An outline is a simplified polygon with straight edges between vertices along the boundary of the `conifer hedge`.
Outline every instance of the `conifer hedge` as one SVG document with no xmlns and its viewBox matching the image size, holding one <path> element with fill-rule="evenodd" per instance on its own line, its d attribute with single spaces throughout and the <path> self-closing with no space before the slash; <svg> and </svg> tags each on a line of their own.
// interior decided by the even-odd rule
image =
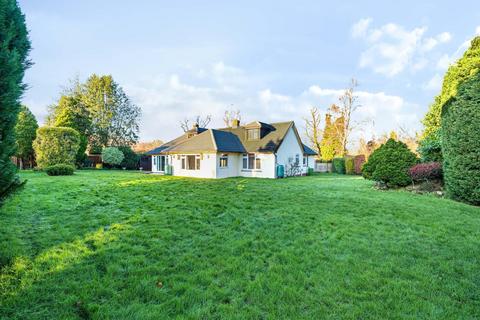
<svg viewBox="0 0 480 320">
<path fill-rule="evenodd" d="M 476 205 L 480 205 L 480 73 L 477 73 L 460 85 L 456 97 L 452 98 L 444 107 L 442 111 L 442 125 L 441 129 L 442 137 L 442 149 L 444 160 L 443 164 L 445 184 L 447 195 L 453 199 L 469 203 Z"/>
</svg>

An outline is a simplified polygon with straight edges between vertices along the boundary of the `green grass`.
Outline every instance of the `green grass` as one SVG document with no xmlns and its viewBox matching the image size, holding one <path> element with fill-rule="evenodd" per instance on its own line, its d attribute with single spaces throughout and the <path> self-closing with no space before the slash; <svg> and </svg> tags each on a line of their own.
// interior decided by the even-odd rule
<svg viewBox="0 0 480 320">
<path fill-rule="evenodd" d="M 49 177 L 42 173 L 24 172 L 21 177 L 28 179 L 25 189 L 6 201 L 0 209 L 0 313 L 1 319 L 165 319 L 169 318 L 206 319 L 419 319 L 474 319 L 480 316 L 480 208 L 433 197 L 398 191 L 374 191 L 369 182 L 357 177 L 326 175 L 278 180 L 246 179 L 207 180 L 166 177 L 119 171 L 79 171 L 73 176 Z"/>
</svg>

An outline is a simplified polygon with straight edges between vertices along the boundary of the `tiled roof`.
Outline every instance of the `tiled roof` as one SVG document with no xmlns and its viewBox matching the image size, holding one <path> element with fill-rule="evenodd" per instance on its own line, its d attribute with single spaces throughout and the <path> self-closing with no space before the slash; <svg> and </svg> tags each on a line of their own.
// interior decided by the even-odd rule
<svg viewBox="0 0 480 320">
<path fill-rule="evenodd" d="M 289 130 L 294 124 L 293 120 L 288 122 L 283 122 L 267 124 L 262 122 L 253 122 L 244 126 L 215 129 L 198 128 L 198 134 L 192 136 L 190 131 L 177 138 L 168 142 L 161 146 L 148 152 L 150 155 L 162 153 L 199 152 L 235 152 L 239 153 L 252 152 L 276 152 Z M 251 128 L 259 128 L 262 134 L 262 138 L 255 140 L 249 140 L 247 136 L 247 130 Z M 314 152 L 310 154 L 317 154 L 312 150 L 304 145 L 305 153 Z"/>
</svg>

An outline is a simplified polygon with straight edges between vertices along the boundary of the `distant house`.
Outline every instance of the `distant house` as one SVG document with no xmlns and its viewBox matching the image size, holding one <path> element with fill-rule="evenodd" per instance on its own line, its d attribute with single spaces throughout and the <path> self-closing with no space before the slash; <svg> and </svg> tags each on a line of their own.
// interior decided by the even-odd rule
<svg viewBox="0 0 480 320">
<path fill-rule="evenodd" d="M 211 129 L 201 128 L 196 125 L 179 137 L 160 146 L 148 152 L 152 157 L 152 172 L 171 174 L 175 176 L 210 178 L 221 178 L 241 176 L 248 177 L 276 178 L 282 176 L 305 175 L 310 167 L 314 169 L 316 152 L 303 144 L 293 121 L 267 124 L 257 121 L 241 126 L 239 120 L 234 120 L 229 128 Z"/>
</svg>

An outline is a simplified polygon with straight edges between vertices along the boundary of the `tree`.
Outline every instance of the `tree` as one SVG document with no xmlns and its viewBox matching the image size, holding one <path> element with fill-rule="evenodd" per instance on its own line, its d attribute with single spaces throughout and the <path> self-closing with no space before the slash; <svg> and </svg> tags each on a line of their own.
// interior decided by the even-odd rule
<svg viewBox="0 0 480 320">
<path fill-rule="evenodd" d="M 205 117 L 198 115 L 193 118 L 193 123 L 194 125 L 198 125 L 200 128 L 204 128 L 208 126 L 211 121 L 211 115 L 208 115 Z M 180 125 L 183 131 L 186 132 L 192 129 L 191 125 L 191 119 L 185 118 L 184 120 L 180 122 Z"/>
<path fill-rule="evenodd" d="M 459 85 L 457 95 L 446 103 L 443 108 L 441 127 L 441 141 L 444 160 L 443 165 L 446 191 L 448 196 L 454 199 L 476 205 L 480 205 L 480 95 L 480 73 L 477 74 Z"/>
<path fill-rule="evenodd" d="M 102 154 L 102 161 L 107 164 L 113 166 L 117 166 L 121 164 L 124 158 L 124 154 L 118 148 L 114 147 L 107 147 L 103 149 Z"/>
<path fill-rule="evenodd" d="M 226 127 L 228 127 L 232 125 L 232 121 L 235 120 L 241 120 L 241 117 L 240 110 L 226 110 L 224 114 L 223 120 Z"/>
<path fill-rule="evenodd" d="M 338 136 L 341 142 L 342 156 L 346 155 L 348 150 L 347 149 L 349 142 L 350 136 L 353 130 L 358 127 L 358 124 L 354 123 L 353 118 L 354 114 L 360 106 L 358 103 L 358 97 L 355 93 L 355 90 L 358 85 L 357 81 L 354 79 L 352 79 L 348 87 L 345 89 L 344 94 L 339 97 L 339 105 L 332 105 L 330 111 L 338 118 L 336 119 L 342 122 L 335 126 L 337 136 Z"/>
<path fill-rule="evenodd" d="M 98 76 L 94 74 L 87 79 L 82 89 L 82 101 L 90 113 L 91 129 L 89 136 L 89 148 L 98 150 L 99 148 L 111 145 L 134 145 L 138 140 L 138 136 L 139 128 L 138 121 L 141 114 L 140 108 L 132 104 L 130 100 L 119 85 L 113 79 L 112 75 L 104 76 Z"/>
<path fill-rule="evenodd" d="M 305 134 L 309 141 L 309 145 L 313 147 L 314 151 L 316 151 L 319 156 L 321 156 L 321 136 L 322 138 L 321 124 L 320 111 L 315 107 L 310 108 L 310 118 L 304 118 L 305 122 Z"/>
<path fill-rule="evenodd" d="M 330 113 L 326 113 L 325 118 L 325 126 L 323 132 L 323 136 L 320 145 L 320 153 L 323 160 L 327 161 L 331 161 L 335 157 L 339 157 L 343 156 L 342 139 L 337 133 L 343 131 L 337 128 L 337 126 L 341 126 L 344 120 L 340 119 L 336 119 L 332 121 L 332 116 Z"/>
<path fill-rule="evenodd" d="M 28 162 L 30 167 L 32 166 L 34 153 L 32 144 L 36 137 L 36 131 L 38 128 L 38 124 L 36 119 L 32 112 L 25 106 L 21 106 L 21 110 L 18 116 L 17 125 L 16 123 L 15 129 L 16 145 L 17 147 L 15 156 L 20 160 L 20 168 L 23 169 L 25 162 Z"/>
<path fill-rule="evenodd" d="M 24 72 L 32 64 L 28 59 L 28 54 L 30 50 L 30 43 L 27 30 L 25 23 L 25 18 L 15 0 L 0 0 L 0 197 L 14 186 L 19 180 L 16 176 L 16 169 L 10 158 L 15 155 L 16 142 L 15 139 L 15 127 L 20 109 L 20 105 L 19 100 L 26 87 L 23 83 Z"/>
<path fill-rule="evenodd" d="M 80 143 L 78 152 L 76 156 L 76 162 L 77 166 L 82 166 L 86 158 L 86 151 L 88 143 L 88 137 L 91 127 L 90 113 L 83 103 L 81 101 L 81 96 L 77 93 L 70 96 L 62 95 L 57 105 L 54 109 L 56 114 L 52 121 L 54 126 L 59 127 L 67 127 L 72 128 L 79 132 L 80 136 Z"/>
<path fill-rule="evenodd" d="M 480 71 L 480 36 L 475 38 L 471 42 L 471 46 L 457 62 L 449 67 L 443 80 L 442 90 L 433 102 L 423 120 L 424 127 L 423 138 L 425 138 L 437 133 L 440 129 L 441 125 L 441 115 L 443 107 L 451 98 L 456 96 L 458 87 L 460 84 L 472 77 Z"/>
<path fill-rule="evenodd" d="M 50 127 L 42 127 L 37 130 L 37 136 L 33 144 L 34 151 L 36 156 L 37 166 L 42 169 L 54 165 L 61 164 L 74 165 L 80 142 L 80 134 L 74 129 L 66 127 Z"/>
</svg>

